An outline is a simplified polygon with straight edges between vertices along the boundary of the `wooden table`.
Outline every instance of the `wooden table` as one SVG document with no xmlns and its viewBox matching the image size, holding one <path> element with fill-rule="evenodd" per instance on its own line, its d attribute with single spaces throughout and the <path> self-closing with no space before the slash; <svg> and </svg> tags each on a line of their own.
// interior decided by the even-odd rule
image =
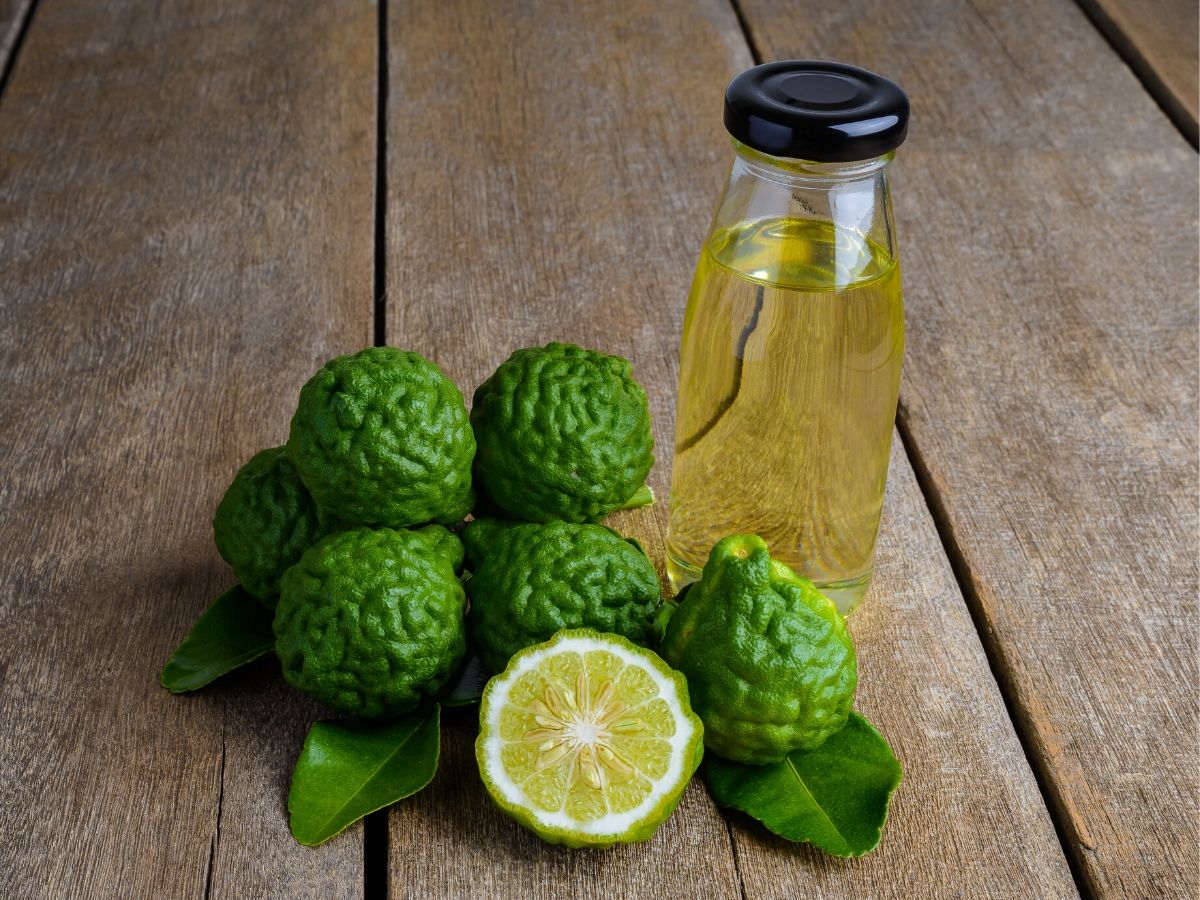
<svg viewBox="0 0 1200 900">
<path fill-rule="evenodd" d="M 1196 5 L 1179 0 L 926 0 L 658 0 L 654 3 L 427 0 L 249 3 L 232 0 L 0 0 L 0 894 L 7 897 L 1115 897 L 1189 897 L 1197 895 L 1197 306 Z M 441 771 L 430 789 L 313 850 L 289 838 L 284 803 L 290 768 L 316 708 L 261 663 L 196 696 L 173 698 L 157 685 L 158 668 L 201 610 L 232 579 L 211 545 L 209 518 L 232 472 L 257 448 L 281 442 L 298 387 L 327 357 L 381 342 L 422 350 L 469 392 L 513 348 L 559 337 L 629 356 L 650 394 L 661 455 L 651 483 L 667 496 L 678 337 L 687 285 L 731 152 L 720 121 L 720 94 L 731 75 L 763 58 L 835 57 L 890 74 L 911 92 L 915 116 L 894 179 L 910 335 L 875 588 L 852 624 L 861 657 L 860 706 L 891 740 L 907 771 L 881 849 L 860 861 L 840 861 L 772 838 L 747 818 L 721 815 L 698 782 L 652 842 L 601 855 L 546 846 L 489 807 L 470 756 L 471 712 L 449 716 Z M 665 504 L 617 521 L 661 555 Z"/>
</svg>

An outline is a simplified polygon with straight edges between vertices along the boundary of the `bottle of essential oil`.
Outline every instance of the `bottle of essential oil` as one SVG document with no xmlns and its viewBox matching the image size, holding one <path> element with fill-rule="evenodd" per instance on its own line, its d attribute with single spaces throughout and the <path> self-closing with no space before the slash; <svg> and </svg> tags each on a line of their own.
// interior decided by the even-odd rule
<svg viewBox="0 0 1200 900">
<path fill-rule="evenodd" d="M 890 80 L 853 66 L 829 62 L 783 61 L 758 66 L 735 77 L 725 95 L 725 120 L 737 155 L 693 277 L 683 332 L 668 545 L 668 570 L 675 589 L 697 579 L 710 547 L 727 534 L 753 531 L 767 540 L 773 555 L 816 583 L 847 614 L 861 599 L 869 584 L 887 473 L 904 346 L 903 303 L 888 182 L 888 166 L 906 134 L 909 108 L 905 94 Z"/>
</svg>

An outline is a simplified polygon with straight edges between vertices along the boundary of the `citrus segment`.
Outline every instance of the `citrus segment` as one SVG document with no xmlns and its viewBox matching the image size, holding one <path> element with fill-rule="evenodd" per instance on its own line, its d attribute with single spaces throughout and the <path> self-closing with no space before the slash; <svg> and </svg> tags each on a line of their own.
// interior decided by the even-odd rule
<svg viewBox="0 0 1200 900">
<path fill-rule="evenodd" d="M 484 782 L 497 805 L 547 841 L 575 847 L 604 847 L 647 839 L 671 813 L 701 759 L 703 726 L 690 709 L 685 681 L 655 655 L 619 636 L 572 629 L 514 655 L 506 671 L 492 680 L 483 695 L 477 757 Z"/>
</svg>

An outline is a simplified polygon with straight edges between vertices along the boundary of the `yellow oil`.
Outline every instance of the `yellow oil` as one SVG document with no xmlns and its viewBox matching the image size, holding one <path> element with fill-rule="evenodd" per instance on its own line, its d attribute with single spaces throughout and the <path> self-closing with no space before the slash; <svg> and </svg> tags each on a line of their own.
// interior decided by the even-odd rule
<svg viewBox="0 0 1200 900">
<path fill-rule="evenodd" d="M 859 602 L 869 583 L 887 471 L 903 353 L 903 306 L 898 265 L 886 250 L 855 231 L 812 219 L 759 219 L 713 234 L 703 251 L 692 285 L 684 324 L 668 542 L 668 571 L 675 590 L 696 579 L 713 543 L 733 532 L 760 533 L 777 557 L 822 587 L 846 614 Z"/>
</svg>

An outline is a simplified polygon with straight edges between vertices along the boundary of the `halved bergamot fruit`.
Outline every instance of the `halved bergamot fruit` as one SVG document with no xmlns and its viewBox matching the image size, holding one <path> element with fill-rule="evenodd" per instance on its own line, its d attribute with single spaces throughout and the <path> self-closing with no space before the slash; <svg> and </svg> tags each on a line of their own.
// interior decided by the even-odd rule
<svg viewBox="0 0 1200 900">
<path fill-rule="evenodd" d="M 476 753 L 482 778 L 496 805 L 548 842 L 575 847 L 604 848 L 648 839 L 674 809 L 703 755 L 702 724 L 689 705 L 686 681 L 654 654 L 619 636 L 587 630 L 562 630 L 549 641 L 514 654 L 505 671 L 491 680 L 483 693 Z"/>
</svg>

